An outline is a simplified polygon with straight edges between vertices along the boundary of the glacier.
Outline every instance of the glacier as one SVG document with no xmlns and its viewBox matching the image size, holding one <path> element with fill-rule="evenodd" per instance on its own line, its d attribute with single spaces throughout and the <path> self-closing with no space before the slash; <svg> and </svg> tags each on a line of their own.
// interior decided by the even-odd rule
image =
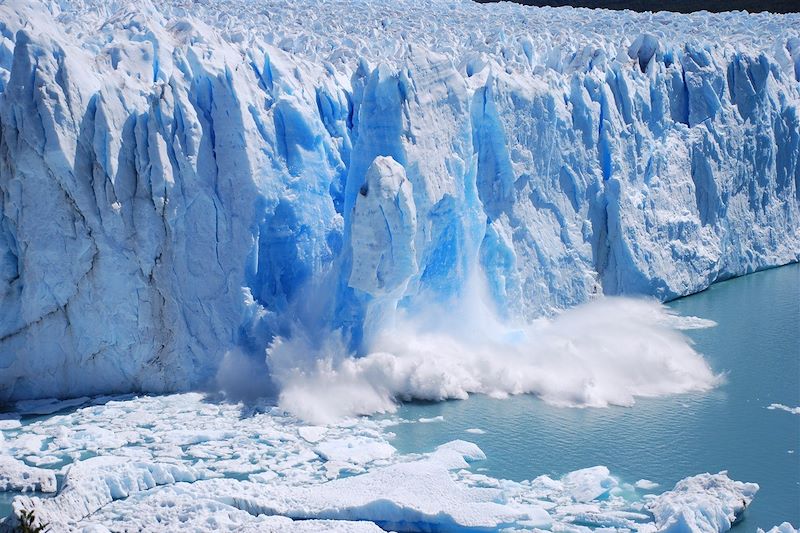
<svg viewBox="0 0 800 533">
<path fill-rule="evenodd" d="M 800 15 L 635 13 L 477 4 L 454 0 L 379 2 L 343 0 L 299 4 L 285 1 L 81 0 L 66 2 L 9 0 L 0 9 L 0 401 L 138 391 L 178 391 L 213 385 L 223 369 L 234 384 L 270 373 L 281 386 L 309 376 L 313 361 L 295 368 L 292 358 L 331 351 L 330 374 L 345 375 L 344 366 L 386 361 L 386 332 L 422 316 L 433 304 L 458 310 L 479 285 L 489 313 L 465 321 L 465 327 L 490 315 L 502 324 L 525 324 L 603 296 L 637 295 L 666 300 L 702 290 L 717 280 L 800 260 Z M 689 353 L 687 367 L 700 368 L 703 380 L 646 388 L 624 383 L 622 398 L 582 391 L 578 404 L 630 403 L 630 397 L 713 386 L 714 375 Z M 548 393 L 539 383 L 438 387 L 427 396 L 458 397 L 466 391 Z M 370 408 L 385 411 L 386 394 L 402 397 L 407 388 L 393 381 Z M 408 395 L 424 397 L 434 386 L 423 379 Z M 418 372 L 380 378 L 413 381 Z M 340 352 L 368 357 L 342 362 Z M 514 343 L 516 327 L 501 330 Z"/>
</svg>

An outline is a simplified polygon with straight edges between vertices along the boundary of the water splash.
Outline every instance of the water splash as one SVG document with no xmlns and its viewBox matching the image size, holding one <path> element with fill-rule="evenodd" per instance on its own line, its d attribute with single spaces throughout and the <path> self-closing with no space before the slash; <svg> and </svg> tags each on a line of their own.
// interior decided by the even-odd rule
<svg viewBox="0 0 800 533">
<path fill-rule="evenodd" d="M 479 284 L 448 304 L 431 303 L 415 315 L 399 310 L 384 317 L 386 326 L 372 338 L 365 357 L 356 357 L 346 350 L 347 343 L 337 331 L 322 336 L 297 333 L 290 338 L 276 338 L 267 351 L 267 360 L 280 391 L 279 404 L 297 416 L 315 422 L 328 422 L 342 417 L 394 411 L 397 401 L 417 399 L 436 401 L 465 398 L 472 392 L 500 398 L 516 394 L 533 394 L 553 405 L 575 407 L 633 406 L 636 397 L 651 397 L 711 389 L 722 379 L 694 349 L 690 341 L 678 329 L 713 325 L 710 321 L 676 316 L 656 301 L 627 298 L 602 298 L 530 324 L 510 325 L 501 321 L 492 311 Z"/>
</svg>

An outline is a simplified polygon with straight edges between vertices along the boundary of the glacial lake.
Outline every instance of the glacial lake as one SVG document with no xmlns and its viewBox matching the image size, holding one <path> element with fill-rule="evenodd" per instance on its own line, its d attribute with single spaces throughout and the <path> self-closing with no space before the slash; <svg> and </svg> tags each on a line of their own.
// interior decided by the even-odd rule
<svg viewBox="0 0 800 533">
<path fill-rule="evenodd" d="M 758 527 L 767 529 L 786 520 L 800 527 L 800 416 L 780 409 L 767 409 L 772 404 L 800 407 L 800 265 L 794 264 L 715 284 L 706 291 L 669 303 L 677 313 L 715 320 L 717 327 L 686 331 L 716 372 L 726 373 L 726 382 L 711 392 L 654 399 L 641 399 L 631 408 L 580 409 L 552 407 L 531 396 L 518 396 L 500 400 L 475 395 L 464 401 L 404 404 L 397 414 L 407 420 L 443 418 L 443 422 L 400 424 L 389 429 L 397 435 L 391 442 L 402 453 L 432 451 L 437 445 L 459 438 L 477 443 L 489 458 L 473 464 L 473 469 L 494 477 L 523 481 L 544 474 L 556 476 L 581 468 L 604 464 L 624 482 L 633 483 L 642 478 L 661 484 L 656 493 L 671 489 L 678 480 L 699 473 L 727 470 L 733 479 L 759 483 L 760 490 L 735 532 L 755 532 Z M 481 429 L 483 434 L 470 433 L 466 429 Z"/>
</svg>

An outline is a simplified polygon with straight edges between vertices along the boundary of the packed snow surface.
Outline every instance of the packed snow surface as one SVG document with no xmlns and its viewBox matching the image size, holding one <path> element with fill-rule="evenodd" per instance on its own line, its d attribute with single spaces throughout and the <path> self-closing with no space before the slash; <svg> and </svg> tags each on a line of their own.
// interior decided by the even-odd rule
<svg viewBox="0 0 800 533">
<path fill-rule="evenodd" d="M 800 15 L 651 14 L 475 4 L 466 0 L 297 2 L 222 0 L 49 1 L 4 1 L 0 13 L 0 400 L 59 398 L 127 391 L 169 391 L 216 384 L 244 397 L 279 393 L 283 406 L 318 422 L 354 413 L 389 411 L 397 398 L 459 398 L 473 391 L 497 395 L 531 392 L 556 405 L 630 405 L 636 397 L 712 388 L 718 378 L 674 328 L 706 327 L 702 319 L 672 324 L 658 304 L 600 297 L 638 294 L 664 300 L 700 290 L 717 280 L 800 258 Z"/>
<path fill-rule="evenodd" d="M 64 403 L 51 415 L 32 418 L 22 416 L 19 424 L 0 427 L 6 451 L 3 457 L 24 467 L 46 457 L 54 460 L 42 470 L 61 477 L 56 495 L 22 492 L 12 500 L 13 515 L 0 524 L 0 532 L 14 525 L 24 511 L 33 511 L 37 524 L 47 524 L 53 532 L 155 531 L 422 531 L 587 531 L 606 528 L 647 533 L 659 531 L 689 531 L 700 533 L 726 531 L 751 501 L 759 486 L 730 480 L 726 474 L 703 474 L 680 481 L 671 491 L 654 495 L 654 484 L 631 484 L 617 478 L 604 465 L 583 469 L 555 478 L 545 475 L 519 482 L 492 478 L 472 471 L 472 464 L 487 458 L 479 446 L 463 440 L 449 441 L 427 454 L 397 454 L 391 443 L 393 425 L 421 423 L 394 417 L 383 419 L 346 419 L 323 426 L 311 426 L 268 404 L 235 404 L 195 393 L 160 397 L 105 397 L 86 399 L 80 408 Z"/>
</svg>

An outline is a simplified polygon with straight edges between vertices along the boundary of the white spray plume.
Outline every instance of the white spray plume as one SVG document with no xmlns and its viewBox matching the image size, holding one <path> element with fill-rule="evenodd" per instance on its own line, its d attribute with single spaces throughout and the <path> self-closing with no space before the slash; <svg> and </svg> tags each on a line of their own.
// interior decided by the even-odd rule
<svg viewBox="0 0 800 533">
<path fill-rule="evenodd" d="M 232 349 L 225 353 L 216 374 L 216 386 L 231 399 L 248 401 L 275 395 L 273 385 L 269 379 L 253 379 L 259 376 L 266 376 L 268 372 L 265 362 L 248 356 L 237 349 Z"/>
<path fill-rule="evenodd" d="M 715 386 L 721 379 L 677 329 L 712 326 L 713 322 L 675 316 L 666 307 L 654 301 L 620 298 L 604 298 L 567 310 L 551 319 L 541 319 L 522 327 L 505 326 L 490 310 L 480 287 L 464 295 L 455 306 L 428 305 L 425 312 L 409 316 L 399 312 L 371 340 L 368 356 L 357 358 L 349 354 L 340 334 L 334 332 L 316 344 L 300 332 L 289 339 L 277 338 L 266 352 L 273 379 L 281 386 L 279 405 L 299 417 L 315 423 L 331 422 L 347 416 L 394 411 L 398 400 L 420 399 L 425 400 L 465 399 L 470 393 L 482 393 L 497 397 L 529 393 L 553 405 L 579 407 L 631 406 L 637 398 L 707 390 Z"/>
</svg>

